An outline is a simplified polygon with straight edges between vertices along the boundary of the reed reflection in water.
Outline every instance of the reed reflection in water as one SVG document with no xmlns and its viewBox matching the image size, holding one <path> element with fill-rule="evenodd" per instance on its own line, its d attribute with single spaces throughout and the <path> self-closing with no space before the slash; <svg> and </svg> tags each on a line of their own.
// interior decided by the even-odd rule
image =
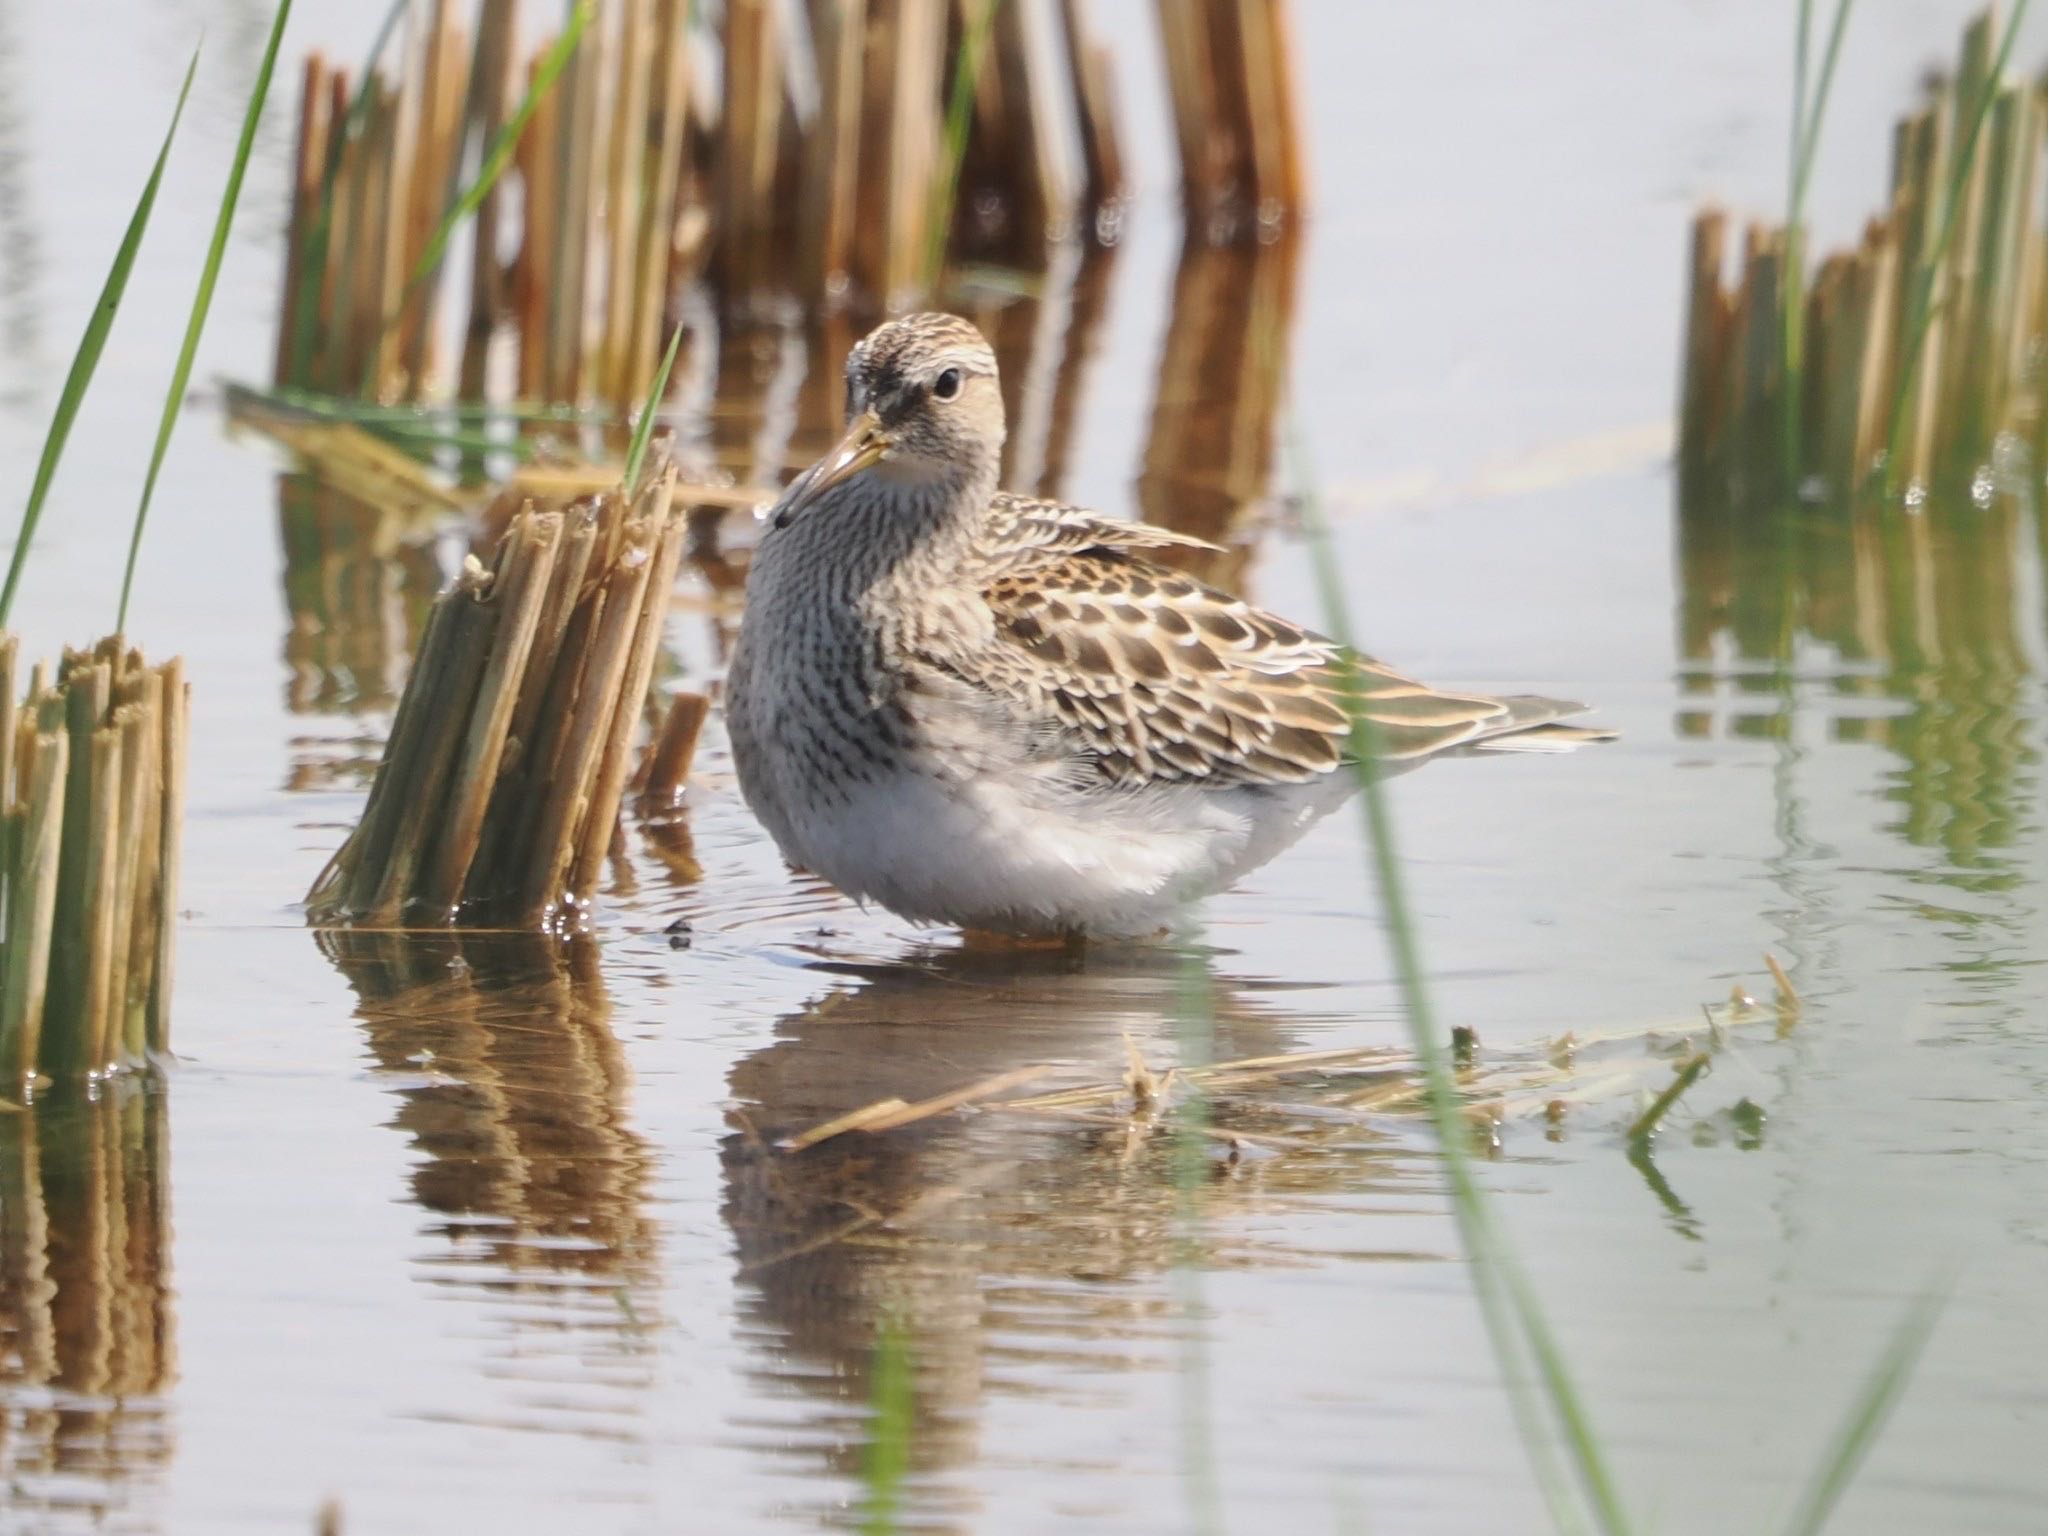
<svg viewBox="0 0 2048 1536">
<path fill-rule="evenodd" d="M 422 1154 L 412 1174 L 411 1197 L 430 1217 L 422 1231 L 436 1243 L 418 1259 L 421 1280 L 477 1302 L 502 1335 L 495 1362 L 515 1382 L 525 1383 L 533 1424 L 631 1438 L 636 1397 L 651 1381 L 651 1339 L 659 1323 L 656 1230 L 645 1209 L 650 1153 L 628 1115 L 629 1072 L 610 1024 L 611 1007 L 593 941 L 561 942 L 538 934 L 329 930 L 318 933 L 320 948 L 354 988 L 366 1044 L 399 1103 L 393 1122 Z M 586 1381 L 597 1391 L 565 1422 L 557 1394 L 566 1380 Z"/>
<path fill-rule="evenodd" d="M 970 1109 L 883 1132 L 852 1132 L 791 1152 L 787 1139 L 881 1098 L 917 1101 L 1030 1065 L 1047 1072 L 996 1097 L 1123 1080 L 1134 1049 L 1156 1073 L 1175 1063 L 1189 995 L 1207 981 L 1216 1058 L 1263 1056 L 1299 1048 L 1297 1029 L 1324 1021 L 1265 1002 L 1259 984 L 1209 976 L 1205 960 L 1168 951 L 1105 951 L 1085 958 L 932 949 L 900 964 L 848 968 L 821 998 L 778 1023 L 775 1040 L 737 1063 L 729 1076 L 731 1132 L 723 1139 L 724 1213 L 734 1236 L 740 1327 L 764 1400 L 787 1405 L 771 1420 L 750 1409 L 746 1442 L 779 1464 L 793 1455 L 835 1479 L 858 1476 L 877 1326 L 886 1311 L 902 1316 L 914 1361 L 913 1504 L 921 1528 L 974 1529 L 976 1513 L 959 1472 L 1003 1460 L 1003 1448 L 980 1443 L 991 1393 L 1044 1394 L 1048 1365 L 1061 1371 L 1064 1392 L 1116 1399 L 1130 1371 L 1172 1371 L 1184 1315 L 1165 1278 L 1177 1262 L 1213 1269 L 1326 1263 L 1334 1255 L 1266 1235 L 1314 1227 L 1284 1220 L 1340 1202 L 1349 1214 L 1400 1205 L 1431 1176 L 1419 1144 L 1373 1130 L 1355 1116 L 1309 1112 L 1301 1085 L 1218 1096 L 1203 1177 L 1186 1197 L 1176 1179 L 1174 1139 L 1160 1114 L 1132 1104 L 1038 1111 Z M 1351 1250 L 1345 1257 L 1413 1257 Z"/>
<path fill-rule="evenodd" d="M 160 1084 L 135 1078 L 107 1083 L 96 1100 L 70 1093 L 0 1118 L 0 1481 L 6 1510 L 30 1529 L 37 1511 L 112 1520 L 128 1507 L 135 1485 L 157 1479 L 171 1461 L 175 1439 L 167 1395 L 175 1376 L 174 1309 L 170 1281 L 171 1232 L 168 1208 L 168 1104 Z"/>
<path fill-rule="evenodd" d="M 2043 716 L 2036 660 L 2048 644 L 2038 603 L 2048 528 L 2038 511 L 1986 482 L 1981 496 L 1937 497 L 1904 508 L 1868 498 L 1817 505 L 1738 497 L 1696 483 L 1685 488 L 1679 503 L 1680 645 L 1686 700 L 1676 721 L 1680 735 L 1709 736 L 1718 724 L 1740 735 L 1789 736 L 1799 710 L 1816 709 L 1828 740 L 1878 743 L 1896 757 L 1888 796 L 1898 808 L 1893 828 L 1906 842 L 1941 854 L 1943 883 L 1975 891 L 2002 890 L 2024 881 L 2023 845 L 2038 832 L 2041 789 L 2033 737 Z"/>
</svg>

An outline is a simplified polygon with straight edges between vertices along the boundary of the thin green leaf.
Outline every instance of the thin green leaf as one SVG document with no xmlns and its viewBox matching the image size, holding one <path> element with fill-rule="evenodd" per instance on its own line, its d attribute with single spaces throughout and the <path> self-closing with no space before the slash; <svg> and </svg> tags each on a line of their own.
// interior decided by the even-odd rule
<svg viewBox="0 0 2048 1536">
<path fill-rule="evenodd" d="M 123 576 L 115 633 L 124 633 L 139 552 L 156 483 L 182 404 L 217 281 L 235 211 L 292 1 L 280 0 L 254 84 L 205 263 L 160 421 L 131 535 Z"/>
<path fill-rule="evenodd" d="M 1789 179 L 1784 265 L 1781 282 L 1784 380 L 1783 403 L 1785 463 L 1788 473 L 1795 469 L 1801 428 L 1804 310 L 1805 247 L 1803 227 L 1804 207 L 1828 100 L 1853 0 L 1837 0 L 1820 73 L 1809 111 L 1807 104 L 1806 60 L 1811 22 L 1811 0 L 1801 0 L 1797 45 L 1792 157 Z"/>
<path fill-rule="evenodd" d="M 657 410 L 664 397 L 682 333 L 682 327 L 679 323 L 674 329 L 651 386 L 646 403 L 635 426 L 622 476 L 622 484 L 629 497 L 637 486 L 641 469 L 651 437 Z"/>
<path fill-rule="evenodd" d="M 929 219 L 926 261 L 926 287 L 934 287 L 940 276 L 956 200 L 958 179 L 971 119 L 973 97 L 991 37 L 996 11 L 1002 0 L 983 0 L 971 14 L 961 39 L 950 93 L 938 174 L 933 186 Z"/>
<path fill-rule="evenodd" d="M 1853 1475 L 1881 1431 L 1926 1346 L 1945 1302 L 1945 1288 L 1934 1288 L 1915 1299 L 1879 1359 L 1872 1373 L 1855 1399 L 1785 1529 L 1786 1536 L 1820 1536 Z"/>
<path fill-rule="evenodd" d="M 1379 755 L 1379 727 L 1364 713 L 1354 713 L 1351 757 L 1361 784 L 1361 805 L 1380 901 L 1409 1028 L 1447 1176 L 1452 1208 L 1469 1259 L 1481 1314 L 1504 1377 L 1516 1423 L 1554 1524 L 1561 1532 L 1584 1529 L 1542 1422 L 1529 1379 L 1531 1367 L 1565 1446 L 1582 1494 L 1606 1536 L 1624 1536 L 1632 1529 L 1590 1419 L 1534 1292 L 1494 1223 L 1471 1167 L 1468 1126 L 1436 1030 L 1413 919 L 1405 895 L 1390 810 L 1374 764 Z M 1296 465 L 1297 494 L 1330 635 L 1352 656 L 1356 654 L 1346 600 L 1319 501 L 1302 463 L 1306 455 L 1292 433 L 1287 441 Z"/>
<path fill-rule="evenodd" d="M 543 58 L 528 89 L 512 116 L 498 131 L 484 153 L 477 176 L 463 188 L 443 214 L 406 283 L 394 312 L 380 318 L 379 339 L 394 325 L 417 290 L 435 275 L 455 228 L 476 211 L 509 164 L 526 127 L 578 47 L 585 30 L 595 15 L 595 0 L 579 0 L 572 11 L 568 25 Z M 374 371 L 377 346 L 371 346 L 368 368 Z M 375 373 L 366 376 L 363 389 L 367 393 Z"/>
<path fill-rule="evenodd" d="M 860 1529 L 863 1536 L 889 1536 L 897 1530 L 903 1485 L 908 1475 L 914 1419 L 914 1406 L 908 1332 L 900 1316 L 890 1310 L 880 1319 L 872 1360 L 870 1390 L 871 1417 L 863 1467 L 865 1496 Z"/>
<path fill-rule="evenodd" d="M 0 598 L 0 628 L 6 624 L 43 507 L 77 415 L 97 367 L 146 230 L 196 71 L 200 51 L 195 48 L 160 150 L 122 238 L 67 375 L 45 440 Z"/>
<path fill-rule="evenodd" d="M 376 67 L 410 0 L 392 0 L 374 38 L 341 128 L 330 148 L 322 180 L 320 205 L 308 235 L 299 288 L 293 306 L 294 324 L 286 377 L 290 384 L 305 385 L 317 315 L 317 301 L 331 237 L 336 177 L 340 163 L 342 145 L 359 137 L 367 113 Z"/>
</svg>

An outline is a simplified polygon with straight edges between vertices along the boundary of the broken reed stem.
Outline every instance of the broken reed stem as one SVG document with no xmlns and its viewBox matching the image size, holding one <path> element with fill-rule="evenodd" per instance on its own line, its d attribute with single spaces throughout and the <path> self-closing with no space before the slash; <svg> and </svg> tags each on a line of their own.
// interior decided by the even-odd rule
<svg viewBox="0 0 2048 1536">
<path fill-rule="evenodd" d="M 1698 1052 L 1685 1059 L 1677 1068 L 1672 1082 L 1654 1098 L 1627 1130 L 1626 1139 L 1631 1146 L 1639 1148 L 1647 1145 L 1662 1120 L 1679 1099 L 1705 1071 L 1712 1059 L 1706 1052 Z"/>
<path fill-rule="evenodd" d="M 29 1095 L 40 1078 L 65 1083 L 141 1066 L 168 1049 L 170 970 L 184 785 L 187 693 L 178 661 L 152 667 L 114 636 L 87 652 L 66 652 L 53 685 L 39 665 L 20 704 L 16 703 L 16 639 L 0 634 L 0 893 L 0 1098 Z"/>
<path fill-rule="evenodd" d="M 488 567 L 474 560 L 436 601 L 361 820 L 308 895 L 309 916 L 316 922 L 385 927 L 471 921 L 546 926 L 588 904 L 599 883 L 623 796 L 629 751 L 653 670 L 684 538 L 684 511 L 674 498 L 675 472 L 666 466 L 630 508 L 616 490 L 559 513 L 524 511 L 513 517 Z"/>
<path fill-rule="evenodd" d="M 1698 214 L 1691 234 L 1691 286 L 1681 382 L 1681 458 L 1688 474 L 1711 472 L 1734 484 L 1774 492 L 1818 474 L 1835 494 L 1853 494 L 1880 468 L 1891 492 L 1939 479 L 1965 482 L 1988 464 L 2000 433 L 2035 426 L 2044 416 L 2032 355 L 2045 333 L 2040 297 L 2048 288 L 2048 256 L 2038 190 L 2048 132 L 2043 85 L 2006 80 L 2005 68 L 2025 0 L 2001 34 L 1989 9 L 1967 28 L 1955 81 L 1935 86 L 1926 105 L 1901 121 L 1896 132 L 1890 205 L 1852 248 L 1822 256 L 1808 280 L 1808 256 L 1793 227 L 1748 226 L 1733 276 L 1723 273 L 1729 220 L 1711 207 Z M 1817 95 L 1800 143 L 1792 217 L 1797 220 L 1822 104 Z M 1825 82 L 1838 40 L 1831 31 Z"/>
<path fill-rule="evenodd" d="M 657 737 L 648 750 L 635 777 L 635 785 L 643 810 L 672 809 L 681 799 L 701 731 L 709 713 L 710 699 L 704 694 L 685 691 L 674 694 Z"/>
</svg>

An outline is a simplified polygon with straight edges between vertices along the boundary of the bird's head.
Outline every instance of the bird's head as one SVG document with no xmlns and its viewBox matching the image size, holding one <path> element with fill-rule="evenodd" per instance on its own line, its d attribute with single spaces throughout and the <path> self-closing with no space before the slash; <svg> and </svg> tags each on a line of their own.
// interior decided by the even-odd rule
<svg viewBox="0 0 2048 1536">
<path fill-rule="evenodd" d="M 927 489 L 948 499 L 975 485 L 993 491 L 1006 427 L 995 354 L 972 323 L 944 313 L 917 313 L 886 323 L 856 345 L 847 358 L 846 428 L 837 444 L 789 487 L 775 518 L 780 526 L 838 486 L 863 476 L 898 494 Z"/>
</svg>

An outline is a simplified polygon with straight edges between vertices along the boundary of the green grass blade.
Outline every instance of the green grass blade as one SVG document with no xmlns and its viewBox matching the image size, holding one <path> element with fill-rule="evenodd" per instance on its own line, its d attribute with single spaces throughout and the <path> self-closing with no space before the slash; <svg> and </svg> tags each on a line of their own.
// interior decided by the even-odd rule
<svg viewBox="0 0 2048 1536">
<path fill-rule="evenodd" d="M 392 0 L 374 38 L 341 128 L 332 145 L 323 172 L 320 206 L 308 234 L 299 290 L 294 302 L 294 327 L 287 370 L 287 384 L 305 385 L 315 324 L 318 294 L 324 271 L 326 255 L 331 238 L 336 174 L 340 164 L 340 145 L 358 138 L 368 109 L 370 88 L 377 66 L 410 0 Z"/>
<path fill-rule="evenodd" d="M 1584 1529 L 1531 1391 L 1531 1373 L 1542 1392 L 1587 1505 L 1605 1536 L 1623 1536 L 1632 1529 L 1590 1418 L 1533 1290 L 1493 1221 L 1471 1167 L 1467 1126 L 1433 1018 L 1414 924 L 1405 896 L 1389 805 L 1372 764 L 1379 754 L 1378 726 L 1363 713 L 1354 713 L 1352 752 L 1361 786 L 1360 800 L 1385 924 L 1406 1015 L 1449 1185 L 1452 1209 L 1469 1259 L 1481 1314 L 1503 1374 L 1520 1436 L 1555 1526 L 1564 1532 Z M 1356 655 L 1346 600 L 1318 499 L 1302 464 L 1304 452 L 1291 433 L 1287 442 L 1296 464 L 1297 494 L 1331 638 Z"/>
<path fill-rule="evenodd" d="M 1786 472 L 1796 472 L 1798 445 L 1801 433 L 1805 255 L 1803 228 L 1804 209 L 1828 99 L 1854 0 L 1837 0 L 1818 80 L 1813 89 L 1811 106 L 1807 102 L 1806 62 L 1811 24 L 1811 0 L 1801 0 L 1798 34 L 1792 156 L 1788 188 L 1785 262 L 1781 283 L 1784 380 L 1783 403 Z"/>
<path fill-rule="evenodd" d="M 0 628 L 6 624 L 48 492 L 122 299 L 153 209 L 167 161 L 196 71 L 200 51 L 195 48 L 160 150 L 125 231 L 62 388 L 44 443 L 0 597 Z"/>
<path fill-rule="evenodd" d="M 567 26 L 543 58 L 528 89 L 514 113 L 498 131 L 483 154 L 477 176 L 461 190 L 443 214 L 406 283 L 394 312 L 380 318 L 379 339 L 395 324 L 418 289 L 436 274 L 454 230 L 476 211 L 509 164 L 526 127 L 575 52 L 588 25 L 595 18 L 595 0 L 577 0 Z M 371 346 L 369 368 L 374 371 L 377 346 Z M 365 394 L 374 379 L 374 374 L 364 380 Z"/>
<path fill-rule="evenodd" d="M 938 284 L 956 201 L 958 179 L 970 123 L 975 90 L 991 37 L 996 11 L 1002 0 L 981 0 L 978 8 L 971 12 L 962 35 L 950 92 L 937 178 L 933 184 L 926 251 L 926 285 L 928 290 Z"/>
<path fill-rule="evenodd" d="M 650 388 L 646 403 L 635 426 L 622 476 L 622 485 L 630 497 L 636 486 L 651 437 L 657 410 L 664 397 L 682 333 L 680 322 L 674 329 Z"/>
<path fill-rule="evenodd" d="M 1835 1438 L 1784 1530 L 1787 1536 L 1820 1536 L 1851 1478 L 1880 1433 L 1927 1344 L 1945 1302 L 1945 1289 L 1931 1289 L 1913 1302 L 1836 1433 Z"/>
<path fill-rule="evenodd" d="M 1793 104 L 1789 161 L 1794 181 L 1802 150 L 1807 106 L 1808 68 L 1813 0 L 1799 0 L 1795 38 L 1793 89 Z"/>
<path fill-rule="evenodd" d="M 863 1465 L 864 1498 L 860 1529 L 862 1536 L 889 1536 L 898 1530 L 903 1486 L 909 1470 L 914 1410 L 908 1331 L 901 1318 L 891 1310 L 880 1319 L 872 1360 L 870 1390 L 871 1418 Z"/>
<path fill-rule="evenodd" d="M 137 561 L 153 494 L 181 407 L 217 281 L 235 211 L 292 1 L 280 0 L 251 95 L 198 288 L 160 422 L 131 535 L 123 577 L 115 633 L 124 633 Z"/>
<path fill-rule="evenodd" d="M 1818 80 L 1814 88 L 1810 110 L 1799 126 L 1790 202 L 1792 222 L 1801 220 L 1815 160 L 1820 134 L 1847 24 L 1855 0 L 1837 0 Z"/>
<path fill-rule="evenodd" d="M 1897 494 L 1900 437 L 1907 406 L 1914 392 L 1914 377 L 1936 309 L 1933 292 L 1935 281 L 1953 235 L 1984 124 L 2004 78 L 2011 52 L 2031 0 L 2017 0 L 1978 98 L 1945 191 L 1943 217 L 1935 241 L 1915 273 L 1906 345 L 1902 353 L 1886 446 L 1885 477 L 1887 493 Z"/>
</svg>

